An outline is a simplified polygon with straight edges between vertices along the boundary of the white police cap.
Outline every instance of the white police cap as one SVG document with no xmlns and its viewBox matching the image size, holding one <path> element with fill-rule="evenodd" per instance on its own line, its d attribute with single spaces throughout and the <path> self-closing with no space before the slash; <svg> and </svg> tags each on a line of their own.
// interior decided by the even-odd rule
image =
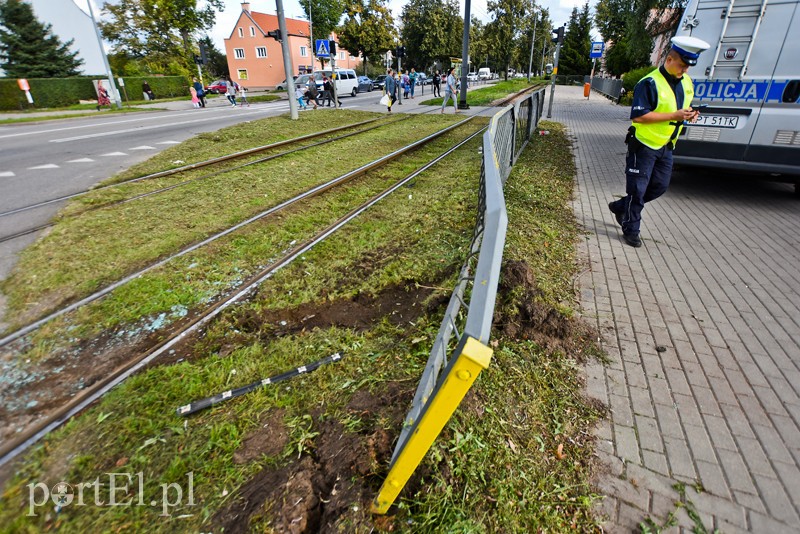
<svg viewBox="0 0 800 534">
<path fill-rule="evenodd" d="M 687 65 L 696 65 L 700 53 L 710 48 L 710 44 L 698 38 L 689 36 L 679 36 L 671 39 L 672 45 L 672 50 L 676 51 Z"/>
</svg>

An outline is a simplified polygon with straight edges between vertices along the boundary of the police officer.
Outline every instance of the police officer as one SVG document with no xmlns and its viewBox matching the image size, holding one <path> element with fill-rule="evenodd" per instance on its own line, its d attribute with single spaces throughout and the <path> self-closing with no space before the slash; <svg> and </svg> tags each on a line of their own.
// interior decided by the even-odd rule
<svg viewBox="0 0 800 534">
<path fill-rule="evenodd" d="M 662 66 L 642 78 L 634 88 L 633 102 L 630 117 L 632 121 L 626 140 L 628 147 L 626 159 L 626 197 L 609 203 L 609 208 L 622 228 L 624 242 L 633 247 L 641 247 L 640 231 L 641 213 L 645 204 L 661 196 L 668 189 L 672 168 L 672 151 L 685 121 L 696 121 L 699 111 L 690 107 L 694 94 L 693 82 L 686 73 L 689 67 L 696 64 L 699 54 L 711 46 L 706 42 L 694 37 L 674 37 L 672 41 L 672 46 Z"/>
</svg>

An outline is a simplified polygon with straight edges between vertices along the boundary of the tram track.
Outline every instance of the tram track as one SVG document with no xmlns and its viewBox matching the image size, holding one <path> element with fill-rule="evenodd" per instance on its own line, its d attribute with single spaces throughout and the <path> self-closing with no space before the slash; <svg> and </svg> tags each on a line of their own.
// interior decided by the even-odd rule
<svg viewBox="0 0 800 534">
<path fill-rule="evenodd" d="M 335 128 L 238 152 L 231 154 L 142 176 L 29 205 L 0 213 L 0 218 L 25 212 L 56 203 L 75 199 L 90 194 L 148 180 L 157 179 L 188 172 L 246 157 L 277 148 L 318 138 L 327 135 L 378 121 L 381 118 L 377 118 L 347 126 Z M 212 172 L 168 186 L 123 199 L 102 204 L 94 205 L 68 216 L 75 217 L 97 210 L 137 200 L 175 189 L 203 179 L 238 170 L 248 166 L 264 162 L 360 134 L 406 120 L 411 116 L 404 116 L 398 120 L 388 121 L 353 132 L 289 150 L 262 158 Z M 0 237 L 0 243 L 13 240 L 54 226 L 55 222 L 50 222 Z"/>
<path fill-rule="evenodd" d="M 189 336 L 194 334 L 225 310 L 243 300 L 276 273 L 328 238 L 370 208 L 482 133 L 486 128 L 481 128 L 467 137 L 353 209 L 302 243 L 285 252 L 270 264 L 248 278 L 243 287 L 230 296 L 219 300 L 176 327 L 168 337 L 120 365 L 102 379 L 95 382 L 35 423 L 16 434 L 13 440 L 0 445 L 0 466 L 5 465 L 47 435 L 87 408 L 108 391 L 151 363 Z M 360 176 L 369 171 L 378 168 L 412 150 L 430 142 L 444 133 L 463 125 L 473 118 L 469 117 L 461 121 L 361 167 L 347 174 L 356 173 Z M 325 190 L 337 185 L 329 182 Z"/>
<path fill-rule="evenodd" d="M 469 117 L 446 128 L 437 131 L 426 137 L 370 162 L 352 171 L 312 187 L 297 195 L 193 244 L 186 246 L 177 252 L 148 265 L 122 278 L 95 291 L 89 295 L 79 299 L 5 335 L 0 340 L 0 349 L 21 338 L 34 332 L 51 321 L 66 314 L 102 298 L 115 290 L 147 273 L 176 259 L 199 249 L 247 226 L 285 209 L 301 201 L 318 195 L 332 188 L 350 181 L 393 160 L 470 121 L 473 117 Z"/>
</svg>

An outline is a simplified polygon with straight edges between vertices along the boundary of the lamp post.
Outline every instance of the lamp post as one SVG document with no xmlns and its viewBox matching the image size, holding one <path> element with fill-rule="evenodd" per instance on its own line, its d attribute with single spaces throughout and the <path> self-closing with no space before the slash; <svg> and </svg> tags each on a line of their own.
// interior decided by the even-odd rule
<svg viewBox="0 0 800 534">
<path fill-rule="evenodd" d="M 311 60 L 311 68 L 313 73 L 315 69 L 315 55 L 313 35 L 313 21 L 311 9 L 311 1 L 309 0 L 308 7 L 309 26 L 310 40 Z"/>
<path fill-rule="evenodd" d="M 102 38 L 94 16 L 92 5 L 92 0 L 87 0 L 90 15 L 98 42 L 106 71 L 112 98 L 113 98 L 118 109 L 122 109 L 122 107 L 118 92 L 115 85 L 113 76 L 103 44 Z"/>
<path fill-rule="evenodd" d="M 534 16 L 533 33 L 531 43 L 529 61 L 529 66 L 528 70 L 527 81 L 530 83 L 534 47 L 536 31 L 536 25 L 538 18 L 535 13 L 536 5 L 534 1 L 531 10 Z"/>
</svg>

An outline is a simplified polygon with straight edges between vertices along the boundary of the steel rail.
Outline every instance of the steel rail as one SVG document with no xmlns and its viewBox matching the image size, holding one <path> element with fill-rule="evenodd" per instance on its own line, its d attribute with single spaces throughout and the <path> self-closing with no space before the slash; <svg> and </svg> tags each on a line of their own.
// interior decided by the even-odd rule
<svg viewBox="0 0 800 534">
<path fill-rule="evenodd" d="M 229 307 L 241 300 L 280 270 L 338 231 L 348 223 L 382 200 L 485 131 L 485 126 L 457 144 L 348 213 L 306 242 L 297 246 L 265 269 L 251 277 L 249 283 L 230 297 L 209 306 L 203 314 L 192 319 L 180 330 L 156 345 L 148 352 L 118 367 L 108 376 L 79 393 L 64 405 L 41 421 L 24 430 L 13 442 L 0 445 L 0 467 L 6 464 L 54 430 L 88 407 L 108 391 L 150 363 L 186 337 L 200 328 Z M 441 132 L 448 131 L 471 120 L 470 116 Z M 430 142 L 442 133 L 437 133 L 425 138 L 425 143 Z M 393 154 L 402 155 L 403 148 L 381 159 L 387 158 Z M 408 146 L 420 145 L 422 140 Z"/>
<path fill-rule="evenodd" d="M 183 256 L 265 217 L 282 210 L 302 200 L 313 197 L 341 184 L 349 181 L 385 164 L 470 121 L 474 117 L 468 117 L 463 120 L 373 161 L 345 174 L 319 185 L 230 227 L 199 242 L 191 245 L 170 256 L 164 258 L 96 291 L 89 295 L 49 314 L 0 338 L 0 348 L 34 331 L 54 319 L 103 297 L 118 288 L 134 279 L 179 257 Z"/>
</svg>

